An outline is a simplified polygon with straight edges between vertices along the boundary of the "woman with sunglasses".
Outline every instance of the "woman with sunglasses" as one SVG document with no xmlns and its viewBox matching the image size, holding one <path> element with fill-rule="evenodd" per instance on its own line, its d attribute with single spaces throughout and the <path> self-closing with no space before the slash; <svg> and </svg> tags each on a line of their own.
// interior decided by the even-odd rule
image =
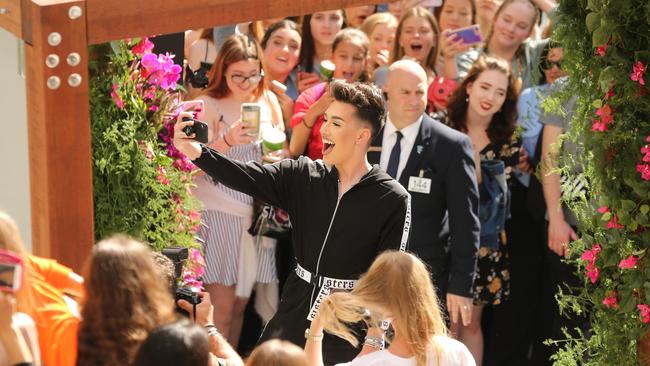
<svg viewBox="0 0 650 366">
<path fill-rule="evenodd" d="M 206 289 L 214 300 L 214 323 L 231 344 L 236 348 L 241 329 L 244 311 L 251 291 L 256 282 L 275 285 L 277 280 L 275 265 L 274 242 L 265 237 L 260 237 L 260 243 L 256 246 L 256 240 L 247 231 L 253 216 L 253 197 L 230 189 L 204 175 L 197 175 L 194 193 L 202 202 L 205 210 L 202 214 L 202 226 L 198 236 L 204 241 L 206 258 L 206 272 L 205 277 Z M 245 35 L 231 35 L 224 41 L 209 75 L 209 83 L 198 98 L 204 102 L 204 112 L 198 117 L 209 125 L 209 139 L 208 146 L 238 161 L 254 161 L 261 162 L 263 158 L 256 130 L 240 121 L 242 103 L 259 103 L 261 107 L 260 128 L 276 128 L 284 131 L 282 113 L 276 96 L 268 90 L 263 77 L 262 49 Z"/>
</svg>

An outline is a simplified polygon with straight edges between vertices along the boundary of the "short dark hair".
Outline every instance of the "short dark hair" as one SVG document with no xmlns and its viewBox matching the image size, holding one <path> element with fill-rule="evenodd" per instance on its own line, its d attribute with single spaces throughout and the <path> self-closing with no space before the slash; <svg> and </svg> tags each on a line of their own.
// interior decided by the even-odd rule
<svg viewBox="0 0 650 366">
<path fill-rule="evenodd" d="M 384 123 L 386 115 L 386 111 L 383 97 L 380 90 L 375 85 L 359 82 L 351 83 L 347 83 L 343 81 L 335 80 L 330 85 L 330 92 L 336 101 L 352 105 L 357 111 L 357 117 L 371 126 L 372 138 L 376 136 L 382 127 Z"/>
<path fill-rule="evenodd" d="M 210 350 L 208 336 L 205 330 L 186 319 L 167 324 L 152 330 L 138 351 L 133 366 L 183 366 L 208 365 Z"/>
</svg>

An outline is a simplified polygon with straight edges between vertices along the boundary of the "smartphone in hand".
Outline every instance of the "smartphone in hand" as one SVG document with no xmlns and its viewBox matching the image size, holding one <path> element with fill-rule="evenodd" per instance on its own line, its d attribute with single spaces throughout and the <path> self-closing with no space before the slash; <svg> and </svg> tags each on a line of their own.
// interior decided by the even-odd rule
<svg viewBox="0 0 650 366">
<path fill-rule="evenodd" d="M 23 271 L 22 259 L 17 255 L 12 252 L 5 250 L 0 250 L 0 291 L 6 292 L 15 293 L 22 287 Z"/>
<path fill-rule="evenodd" d="M 208 143 L 208 126 L 206 123 L 194 118 L 187 117 L 183 117 L 183 122 L 192 121 L 195 123 L 191 126 L 187 126 L 183 128 L 183 131 L 188 137 L 195 133 L 194 141 L 195 140 L 202 143 Z"/>
<path fill-rule="evenodd" d="M 251 127 L 254 131 L 249 135 L 253 137 L 259 138 L 259 134 L 261 113 L 261 105 L 258 103 L 243 103 L 241 106 L 241 122 L 247 127 Z"/>
<path fill-rule="evenodd" d="M 472 45 L 477 44 L 482 42 L 483 40 L 480 30 L 479 24 L 475 24 L 470 26 L 462 28 L 451 30 L 447 32 L 447 37 L 453 37 L 462 39 L 464 44 L 468 45 Z"/>
</svg>

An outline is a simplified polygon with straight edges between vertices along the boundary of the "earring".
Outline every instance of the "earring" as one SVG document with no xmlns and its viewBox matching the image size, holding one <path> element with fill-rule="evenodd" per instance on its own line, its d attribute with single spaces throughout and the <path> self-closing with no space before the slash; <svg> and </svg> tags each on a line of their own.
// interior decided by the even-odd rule
<svg viewBox="0 0 650 366">
<path fill-rule="evenodd" d="M 466 97 L 465 100 L 467 102 L 469 102 L 469 97 Z"/>
</svg>

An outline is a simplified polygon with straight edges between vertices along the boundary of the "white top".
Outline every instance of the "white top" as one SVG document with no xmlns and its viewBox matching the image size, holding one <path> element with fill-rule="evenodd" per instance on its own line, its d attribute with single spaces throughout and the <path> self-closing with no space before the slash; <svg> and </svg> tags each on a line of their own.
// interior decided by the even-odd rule
<svg viewBox="0 0 650 366">
<path fill-rule="evenodd" d="M 403 137 L 400 142 L 400 158 L 396 180 L 399 180 L 402 172 L 406 165 L 420 128 L 424 116 L 420 116 L 417 121 L 400 130 L 403 135 Z M 387 170 L 389 161 L 390 155 L 397 139 L 396 128 L 388 116 L 384 127 L 382 141 L 382 152 L 380 158 L 380 167 L 385 171 Z"/>
<path fill-rule="evenodd" d="M 465 345 L 455 339 L 445 336 L 435 336 L 434 339 L 442 353 L 438 355 L 432 350 L 428 352 L 427 361 L 426 366 L 477 366 L 473 357 Z M 390 353 L 388 349 L 371 353 L 355 359 L 350 362 L 338 364 L 337 366 L 416 366 L 416 361 L 415 357 L 407 358 L 398 357 Z"/>
</svg>

